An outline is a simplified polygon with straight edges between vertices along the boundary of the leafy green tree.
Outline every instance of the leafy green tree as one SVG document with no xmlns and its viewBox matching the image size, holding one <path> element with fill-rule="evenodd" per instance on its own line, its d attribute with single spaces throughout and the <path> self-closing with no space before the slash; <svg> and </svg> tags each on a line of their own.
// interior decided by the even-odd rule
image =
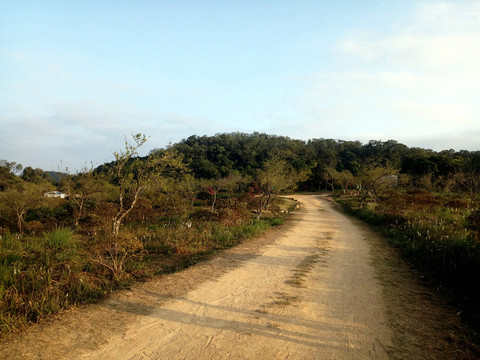
<svg viewBox="0 0 480 360">
<path fill-rule="evenodd" d="M 340 185 L 342 189 L 344 194 L 346 194 L 350 187 L 351 189 L 355 184 L 355 179 L 353 175 L 350 171 L 346 170 L 344 170 L 340 172 L 337 172 L 334 174 L 336 183 Z"/>
<path fill-rule="evenodd" d="M 23 180 L 28 182 L 40 184 L 40 183 L 53 182 L 53 180 L 48 173 L 44 172 L 43 170 L 38 168 L 34 169 L 29 166 L 24 168 L 21 177 Z"/>
<path fill-rule="evenodd" d="M 37 207 L 46 201 L 44 194 L 52 188 L 47 185 L 23 182 L 17 186 L 8 189 L 4 191 L 0 192 L 0 204 L 2 213 L 9 214 L 15 219 L 17 228 L 20 234 L 23 234 L 25 226 L 25 217 L 28 211 Z"/>
<path fill-rule="evenodd" d="M 295 190 L 299 183 L 306 180 L 307 176 L 306 172 L 296 172 L 288 162 L 284 160 L 271 159 L 265 163 L 262 169 L 257 171 L 257 175 L 255 181 L 255 187 L 259 194 L 259 200 L 257 210 L 257 220 L 261 217 L 263 211 L 268 209 L 269 206 L 277 199 L 279 194 L 283 192 Z"/>
<path fill-rule="evenodd" d="M 0 160 L 0 167 L 6 168 L 7 170 L 16 175 L 21 173 L 23 168 L 24 167 L 20 164 L 15 163 L 17 162 L 9 162 L 6 160 Z"/>
<path fill-rule="evenodd" d="M 14 162 L 9 162 L 5 160 L 0 160 L 0 191 L 2 191 L 17 184 L 21 181 L 16 174 L 22 170 L 22 165 Z"/>
<path fill-rule="evenodd" d="M 357 179 L 360 185 L 360 193 L 361 203 L 365 204 L 367 197 L 370 197 L 375 204 L 380 205 L 382 200 L 382 197 L 388 189 L 397 186 L 398 182 L 398 173 L 395 169 L 371 165 L 365 167 L 360 173 Z"/>
<path fill-rule="evenodd" d="M 407 150 L 407 146 L 400 144 L 394 140 L 389 140 L 385 142 L 374 140 L 370 140 L 363 148 L 363 152 L 364 160 L 365 164 L 381 166 L 386 167 L 390 167 L 394 169 L 399 169 L 401 166 L 402 158 L 404 157 Z"/>
<path fill-rule="evenodd" d="M 169 188 L 175 188 L 179 192 L 180 196 L 187 200 L 189 209 L 193 211 L 194 207 L 195 201 L 200 193 L 205 189 L 207 185 L 207 181 L 203 179 L 196 179 L 193 175 L 189 173 L 185 173 L 181 178 L 176 180 Z M 165 188 L 164 192 L 168 191 L 166 187 Z"/>
</svg>

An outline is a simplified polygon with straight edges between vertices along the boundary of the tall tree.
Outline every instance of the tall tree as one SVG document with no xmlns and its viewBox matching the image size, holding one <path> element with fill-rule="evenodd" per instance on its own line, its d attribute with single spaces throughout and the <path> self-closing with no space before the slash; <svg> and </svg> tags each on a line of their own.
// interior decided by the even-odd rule
<svg viewBox="0 0 480 360">
<path fill-rule="evenodd" d="M 16 174 L 17 173 L 21 172 L 22 168 L 22 164 L 17 164 L 14 162 L 9 162 L 5 160 L 0 160 L 0 192 L 14 185 L 19 183 L 21 181 Z"/>
<path fill-rule="evenodd" d="M 38 168 L 34 169 L 32 167 L 28 166 L 23 169 L 23 174 L 22 172 L 21 178 L 25 181 L 38 184 L 40 183 L 53 182 L 53 180 L 48 173 L 44 172 L 43 170 Z"/>
</svg>

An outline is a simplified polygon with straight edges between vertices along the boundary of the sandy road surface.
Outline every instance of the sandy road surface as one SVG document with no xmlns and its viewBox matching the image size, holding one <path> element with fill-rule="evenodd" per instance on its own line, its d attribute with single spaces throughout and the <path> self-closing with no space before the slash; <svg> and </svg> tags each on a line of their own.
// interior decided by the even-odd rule
<svg viewBox="0 0 480 360">
<path fill-rule="evenodd" d="M 472 353 L 461 348 L 453 334 L 457 331 L 456 315 L 439 304 L 435 297 L 420 285 L 411 274 L 373 234 L 335 210 L 332 203 L 320 196 L 295 196 L 303 205 L 287 226 L 225 252 L 211 260 L 182 272 L 137 285 L 132 290 L 118 294 L 103 303 L 63 314 L 60 319 L 34 328 L 21 336 L 12 337 L 0 345 L 1 358 L 24 359 L 389 359 L 472 358 Z"/>
</svg>

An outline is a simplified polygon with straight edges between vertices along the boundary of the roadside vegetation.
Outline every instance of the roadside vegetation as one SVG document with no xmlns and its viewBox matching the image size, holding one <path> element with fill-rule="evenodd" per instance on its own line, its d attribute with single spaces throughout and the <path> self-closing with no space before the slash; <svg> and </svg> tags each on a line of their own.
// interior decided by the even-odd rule
<svg viewBox="0 0 480 360">
<path fill-rule="evenodd" d="M 420 272 L 425 279 L 446 299 L 457 308 L 461 317 L 480 331 L 480 290 L 476 274 L 480 274 L 480 249 L 478 239 L 478 210 L 469 209 L 466 205 L 445 196 L 417 190 L 403 193 L 391 193 L 381 207 L 370 206 L 362 207 L 356 199 L 341 198 L 339 200 L 349 212 L 367 222 L 380 228 L 391 244 L 398 248 L 406 259 L 410 261 Z"/>
<path fill-rule="evenodd" d="M 296 206 L 293 200 L 272 198 L 268 205 L 263 203 L 262 194 L 252 188 L 256 174 L 250 177 L 233 174 L 225 177 L 203 178 L 194 176 L 181 155 L 173 149 L 154 150 L 146 157 L 138 157 L 138 150 L 148 139 L 139 133 L 126 141 L 123 149 L 114 153 L 115 161 L 96 168 L 85 169 L 75 174 L 60 172 L 54 174 L 56 179 L 40 169 L 22 168 L 17 163 L 1 162 L 0 197 L 0 334 L 8 334 L 22 329 L 29 324 L 56 313 L 60 310 L 101 299 L 113 291 L 153 276 L 182 269 L 206 258 L 216 251 L 230 247 L 265 230 L 282 223 L 285 215 Z M 279 185 L 278 190 L 293 190 L 296 184 L 290 183 L 290 188 Z M 260 182 L 268 188 L 268 181 L 263 178 Z M 262 206 L 261 217 L 257 212 Z"/>
<path fill-rule="evenodd" d="M 415 184 L 414 178 L 402 183 L 383 182 L 373 189 L 366 183 L 368 190 L 360 189 L 365 183 L 361 181 L 370 177 L 356 178 L 360 190 L 346 193 L 338 188 L 335 193 L 336 199 L 349 213 L 378 228 L 392 245 L 399 249 L 400 253 L 418 270 L 421 277 L 440 294 L 443 299 L 456 307 L 461 317 L 475 329 L 480 332 L 480 288 L 477 277 L 480 272 L 480 216 L 478 192 L 472 197 L 472 189 L 465 185 L 464 174 L 453 174 L 447 192 L 439 181 L 432 186 L 429 179 L 428 187 L 421 184 Z M 480 180 L 478 171 L 476 181 Z"/>
<path fill-rule="evenodd" d="M 279 224 L 295 204 L 279 196 L 290 191 L 331 191 L 348 210 L 371 224 L 380 226 L 389 239 L 424 276 L 457 306 L 465 319 L 480 328 L 480 289 L 475 278 L 480 272 L 480 152 L 446 150 L 441 152 L 418 148 L 409 148 L 392 140 L 363 143 L 326 139 L 313 139 L 306 142 L 273 135 L 233 133 L 210 136 L 192 136 L 164 149 L 155 149 L 143 158 L 137 152 L 149 142 L 142 133 L 126 139 L 122 148 L 114 153 L 112 162 L 70 173 L 66 170 L 47 172 L 4 160 L 0 162 L 0 333 L 11 333 L 65 308 L 98 300 L 115 290 L 156 275 L 181 269 L 208 257 L 212 252 L 229 247 L 270 227 Z"/>
</svg>

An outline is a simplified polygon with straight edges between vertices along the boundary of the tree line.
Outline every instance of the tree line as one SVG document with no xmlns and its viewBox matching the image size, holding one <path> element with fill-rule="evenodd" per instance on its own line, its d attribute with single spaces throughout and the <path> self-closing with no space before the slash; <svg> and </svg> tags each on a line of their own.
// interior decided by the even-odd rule
<svg viewBox="0 0 480 360">
<path fill-rule="evenodd" d="M 211 136 L 192 136 L 164 149 L 153 149 L 147 157 L 139 157 L 136 151 L 148 141 L 146 135 L 138 134 L 126 142 L 123 150 L 114 153 L 115 160 L 96 168 L 84 169 L 75 174 L 47 172 L 4 160 L 0 163 L 0 226 L 4 229 L 23 233 L 26 229 L 33 232 L 39 221 L 27 221 L 34 218 L 33 211 L 39 204 L 48 200 L 43 195 L 49 191 L 58 190 L 66 194 L 70 204 L 63 217 L 58 214 L 57 218 L 64 221 L 68 218 L 77 226 L 93 202 L 103 196 L 105 201 L 117 209 L 113 217 L 112 232 L 118 235 L 122 221 L 133 209 L 139 200 L 162 196 L 171 200 L 170 207 L 176 199 L 178 207 L 185 207 L 184 201 L 192 205 L 198 197 L 210 199 L 213 212 L 218 194 L 229 192 L 260 195 L 257 211 L 259 215 L 280 192 L 295 190 L 314 191 L 320 190 L 341 191 L 359 195 L 365 201 L 381 202 L 382 192 L 394 183 L 405 188 L 416 188 L 447 193 L 467 194 L 473 207 L 478 206 L 480 187 L 480 152 L 446 150 L 438 152 L 420 148 L 410 148 L 393 140 L 383 142 L 374 140 L 364 144 L 358 141 L 347 141 L 328 139 L 295 140 L 288 137 L 263 134 L 228 133 Z"/>
<path fill-rule="evenodd" d="M 270 161 L 282 161 L 293 171 L 304 174 L 298 185 L 299 189 L 312 191 L 327 189 L 331 190 L 340 189 L 348 190 L 369 182 L 375 182 L 374 178 L 379 175 L 384 179 L 389 175 L 397 175 L 404 186 L 446 192 L 455 191 L 468 193 L 473 204 L 477 202 L 479 189 L 478 176 L 480 169 L 480 151 L 464 151 L 445 150 L 439 152 L 421 148 L 411 148 L 394 140 L 382 141 L 372 140 L 365 144 L 358 141 L 347 141 L 328 139 L 313 139 L 306 141 L 291 139 L 287 137 L 256 133 L 251 134 L 236 133 L 209 136 L 192 136 L 172 146 L 183 158 L 184 162 L 196 177 L 206 179 L 213 179 L 226 176 L 232 173 L 238 173 L 247 178 L 254 179 L 257 171 Z"/>
</svg>

